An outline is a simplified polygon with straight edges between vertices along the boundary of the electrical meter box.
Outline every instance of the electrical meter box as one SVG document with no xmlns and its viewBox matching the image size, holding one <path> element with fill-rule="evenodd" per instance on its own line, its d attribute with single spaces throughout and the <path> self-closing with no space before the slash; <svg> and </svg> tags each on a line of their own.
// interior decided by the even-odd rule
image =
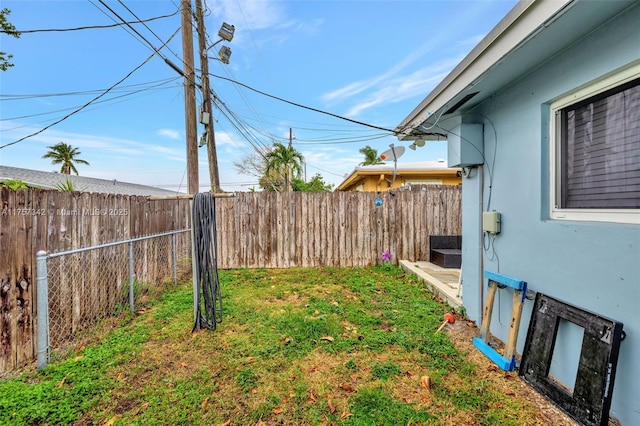
<svg viewBox="0 0 640 426">
<path fill-rule="evenodd" d="M 497 234 L 500 233 L 501 218 L 501 214 L 496 211 L 484 211 L 483 214 L 482 223 L 483 231 L 493 234 Z"/>
<path fill-rule="evenodd" d="M 448 167 L 467 167 L 480 165 L 484 163 L 483 124 L 475 123 L 462 123 L 449 131 L 447 136 L 448 144 Z"/>
</svg>

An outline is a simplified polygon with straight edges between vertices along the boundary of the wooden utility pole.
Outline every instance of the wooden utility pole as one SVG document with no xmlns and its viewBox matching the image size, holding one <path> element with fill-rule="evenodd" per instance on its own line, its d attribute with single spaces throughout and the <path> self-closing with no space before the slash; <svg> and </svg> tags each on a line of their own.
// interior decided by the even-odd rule
<svg viewBox="0 0 640 426">
<path fill-rule="evenodd" d="M 188 193 L 193 194 L 199 192 L 197 131 L 195 87 L 194 52 L 193 48 L 192 13 L 191 0 L 181 0 L 182 14 L 182 38 L 184 69 L 185 113 L 186 142 L 187 164 L 187 177 Z"/>
<path fill-rule="evenodd" d="M 208 123 L 204 123 L 206 130 L 206 139 L 209 169 L 209 173 L 212 193 L 217 193 L 222 192 L 220 188 L 219 175 L 215 142 L 214 126 L 212 108 L 212 93 L 210 89 L 206 40 L 206 32 L 203 13 L 202 0 L 196 0 L 196 14 L 200 62 L 202 86 L 203 100 L 202 110 L 208 114 Z"/>
</svg>

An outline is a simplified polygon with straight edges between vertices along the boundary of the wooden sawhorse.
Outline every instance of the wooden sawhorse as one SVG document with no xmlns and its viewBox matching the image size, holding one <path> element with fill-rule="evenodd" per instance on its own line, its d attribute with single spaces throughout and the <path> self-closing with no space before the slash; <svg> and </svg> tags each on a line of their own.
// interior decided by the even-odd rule
<svg viewBox="0 0 640 426">
<path fill-rule="evenodd" d="M 473 338 L 473 344 L 484 354 L 499 367 L 503 370 L 510 371 L 514 370 L 516 357 L 515 355 L 516 345 L 523 305 L 525 299 L 527 288 L 527 283 L 505 275 L 485 270 L 484 277 L 488 279 L 489 290 L 483 314 L 479 337 Z M 489 338 L 490 326 L 495 296 L 499 285 L 509 287 L 514 289 L 513 304 L 508 337 L 505 346 L 503 355 L 501 355 L 489 345 Z"/>
</svg>

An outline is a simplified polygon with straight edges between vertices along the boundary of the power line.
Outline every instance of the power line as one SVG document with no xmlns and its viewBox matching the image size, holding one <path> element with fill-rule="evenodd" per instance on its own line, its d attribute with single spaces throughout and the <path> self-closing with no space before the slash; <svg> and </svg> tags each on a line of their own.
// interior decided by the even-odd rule
<svg viewBox="0 0 640 426">
<path fill-rule="evenodd" d="M 312 168 L 316 169 L 325 173 L 328 173 L 339 177 L 344 178 L 344 175 L 339 174 L 325 170 L 311 164 L 307 163 L 306 164 L 306 165 Z"/>
<path fill-rule="evenodd" d="M 218 98 L 214 98 L 213 101 L 218 107 L 221 112 L 227 119 L 232 126 L 242 135 L 243 135 L 248 143 L 253 146 L 257 153 L 264 157 L 263 151 L 265 148 L 257 146 L 261 144 L 261 143 L 257 141 L 253 141 L 253 135 L 244 127 L 242 123 L 231 118 L 233 116 L 233 112 L 229 109 L 228 109 L 224 103 L 220 102 Z"/>
<path fill-rule="evenodd" d="M 197 87 L 202 87 L 193 79 L 188 76 L 179 68 L 168 59 L 165 55 L 159 51 L 166 46 L 168 42 L 164 44 L 158 49 L 146 38 L 130 25 L 126 25 L 130 29 L 137 34 L 139 38 L 137 38 L 124 27 L 125 31 L 129 32 L 136 40 L 140 41 L 140 39 L 145 43 L 160 57 L 164 60 L 164 62 L 179 74 Z M 126 24 L 126 21 L 112 9 L 102 0 L 97 0 L 123 23 Z M 174 55 L 180 59 L 184 65 L 184 61 L 176 53 L 169 49 Z M 99 7 L 89 0 L 93 5 L 99 9 Z M 150 30 L 155 36 L 159 38 L 154 32 Z M 127 9 L 133 14 L 133 13 L 128 7 Z M 178 31 L 182 28 L 181 26 Z M 181 10 L 180 6 L 179 10 Z"/>
<path fill-rule="evenodd" d="M 159 49 L 156 49 L 155 46 L 131 25 L 126 22 L 121 16 L 110 7 L 106 3 L 104 0 L 97 0 L 114 15 L 119 19 L 130 29 L 134 32 L 157 54 L 164 59 L 166 59 L 159 51 Z"/>
<path fill-rule="evenodd" d="M 99 93 L 107 89 L 93 89 L 93 90 L 69 92 L 34 94 L 0 94 L 0 101 L 4 102 L 5 101 L 22 100 L 38 98 L 84 95 Z M 164 84 L 172 82 L 180 78 L 181 77 L 172 77 L 170 78 L 142 83 L 138 83 L 121 87 L 117 90 L 111 90 L 114 92 L 119 92 L 124 91 L 127 89 L 145 85 L 152 85 L 129 93 L 136 93 L 142 90 L 146 90 L 157 87 Z"/>
<path fill-rule="evenodd" d="M 342 140 L 344 141 L 337 140 L 321 142 L 303 142 L 299 140 L 296 140 L 295 144 L 304 145 L 328 145 L 345 144 L 360 143 L 373 140 L 381 139 L 391 136 L 389 135 L 378 135 L 376 136 L 372 136 L 367 138 L 361 137 L 351 140 Z"/>
<path fill-rule="evenodd" d="M 158 53 L 156 51 L 145 59 L 141 64 L 136 67 L 125 76 L 106 90 L 83 105 L 60 119 L 31 134 L 30 134 L 10 143 L 0 146 L 0 149 L 16 144 L 24 140 L 37 135 L 54 126 L 62 122 L 81 111 L 90 105 L 110 92 L 114 88 L 124 81 L 153 58 Z M 167 41 L 161 48 L 168 44 L 179 31 L 179 28 Z"/>
<path fill-rule="evenodd" d="M 137 41 L 144 46 L 146 45 L 142 40 L 134 35 L 131 30 L 131 26 L 126 24 L 126 21 L 122 19 L 119 22 L 110 15 L 97 4 L 92 0 L 88 0 L 90 4 L 91 4 L 102 13 L 107 17 L 117 24 Z"/>
<path fill-rule="evenodd" d="M 272 95 L 254 88 L 250 86 L 232 79 L 214 74 L 209 74 L 216 78 L 228 81 L 246 88 L 257 93 L 289 104 L 298 107 L 316 112 L 364 126 L 369 127 L 388 132 L 395 135 L 397 132 L 393 130 L 352 119 L 315 108 L 307 106 Z"/>
<path fill-rule="evenodd" d="M 142 23 L 149 22 L 174 16 L 181 10 L 179 8 L 177 11 L 171 14 L 155 17 L 143 20 L 134 21 L 119 23 L 108 25 L 100 25 L 77 27 L 72 28 L 50 29 L 23 30 L 17 31 L 21 34 L 35 33 L 48 32 L 64 32 L 85 30 L 92 29 L 101 29 L 112 28 L 125 25 Z M 4 30 L 0 30 L 0 33 L 10 34 L 11 32 Z"/>
<path fill-rule="evenodd" d="M 357 130 L 359 133 L 365 131 L 369 133 L 345 137 L 340 137 L 330 136 L 318 138 L 308 139 L 297 137 L 295 143 L 302 145 L 324 145 L 339 144 L 358 143 L 390 137 L 392 136 L 387 133 L 371 133 L 370 130 Z M 252 129 L 255 132 L 272 140 L 284 139 L 281 136 L 275 135 L 268 131 L 257 128 L 241 118 L 241 115 L 230 110 L 228 106 L 225 105 L 225 107 L 235 119 L 242 123 L 244 127 Z M 296 126 L 295 127 L 299 130 L 334 132 L 346 133 L 344 129 L 327 129 L 307 128 Z M 265 124 L 263 120 L 260 120 L 261 124 Z M 354 131 L 352 127 L 349 131 Z"/>
<path fill-rule="evenodd" d="M 307 106 L 273 95 L 267 93 L 254 88 L 248 85 L 232 79 L 214 74 L 209 74 L 216 78 L 228 81 L 237 85 L 239 85 L 264 96 L 301 108 L 327 115 L 356 124 L 388 132 L 392 135 L 396 135 L 401 134 L 401 132 L 367 123 L 322 110 L 312 107 Z M 446 137 L 445 134 L 434 132 L 426 132 L 419 135 L 422 136 L 427 136 L 431 135 L 435 136 Z"/>
<path fill-rule="evenodd" d="M 144 92 L 151 91 L 155 92 L 163 90 L 172 89 L 172 87 L 158 87 L 167 83 L 161 83 L 156 85 L 133 91 L 130 91 L 120 95 L 94 102 L 93 105 L 111 102 L 115 100 L 134 95 Z M 57 110 L 27 115 L 24 116 L 0 118 L 0 121 L 9 121 L 48 115 L 71 110 L 77 108 L 77 106 L 66 108 Z M 9 129 L 4 129 L 7 131 L 25 126 L 20 126 Z M 172 81 L 182 78 L 180 77 L 175 77 L 170 80 Z M 90 91 L 86 94 L 94 93 L 97 91 Z M 94 108 L 92 109 L 85 109 L 88 110 L 93 110 L 98 108 Z M 118 91 L 112 90 L 113 93 Z"/>
<path fill-rule="evenodd" d="M 142 21 L 122 0 L 118 0 L 121 5 L 130 13 L 143 24 L 143 26 L 153 34 L 162 44 L 162 39 L 147 25 L 143 22 Z M 167 49 L 175 56 L 182 61 L 182 58 L 169 47 L 167 45 Z M 174 13 L 176 13 L 181 9 L 177 9 L 179 10 Z"/>
<path fill-rule="evenodd" d="M 130 25 L 125 25 L 139 36 L 137 37 L 132 34 L 127 28 L 123 27 L 122 28 L 135 38 L 135 39 L 151 48 L 156 54 L 163 59 L 166 64 L 196 87 L 201 87 L 201 85 L 196 82 L 195 79 L 185 74 L 186 73 L 169 60 L 165 55 L 160 52 L 161 49 L 168 45 L 165 42 L 162 47 L 158 49 L 147 39 L 134 28 Z M 122 23 L 127 24 L 125 20 L 112 9 L 102 0 L 97 0 L 118 18 Z M 183 59 L 172 50 L 168 49 L 185 65 L 186 65 Z M 106 15 L 106 13 L 99 8 L 92 0 L 88 0 L 92 4 Z M 128 8 L 126 9 L 136 17 L 138 17 Z M 145 25 L 156 37 L 159 37 Z M 181 5 L 178 10 L 182 11 Z M 181 26 L 177 31 L 183 28 Z M 191 68 L 195 70 L 192 66 Z"/>
</svg>

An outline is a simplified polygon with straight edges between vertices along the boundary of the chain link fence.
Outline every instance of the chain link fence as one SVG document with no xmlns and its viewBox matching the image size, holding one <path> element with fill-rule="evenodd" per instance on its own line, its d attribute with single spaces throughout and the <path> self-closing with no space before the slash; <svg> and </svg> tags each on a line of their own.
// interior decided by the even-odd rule
<svg viewBox="0 0 640 426">
<path fill-rule="evenodd" d="M 132 313 L 143 308 L 148 302 L 157 298 L 170 287 L 176 285 L 179 279 L 191 272 L 191 231 L 187 229 L 85 248 L 49 254 L 43 251 L 37 253 L 37 281 L 38 367 L 43 368 L 52 359 L 91 339 L 92 333 L 87 333 L 88 328 L 103 319 L 116 316 L 127 311 Z"/>
</svg>

